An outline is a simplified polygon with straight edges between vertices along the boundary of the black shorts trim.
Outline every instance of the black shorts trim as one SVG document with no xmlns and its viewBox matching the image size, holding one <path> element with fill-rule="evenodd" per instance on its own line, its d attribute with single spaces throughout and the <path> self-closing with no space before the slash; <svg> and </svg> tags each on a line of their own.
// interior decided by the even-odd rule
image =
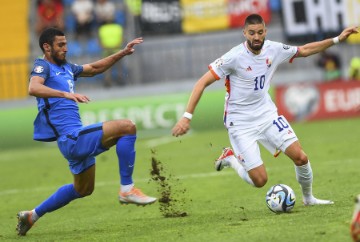
<svg viewBox="0 0 360 242">
<path fill-rule="evenodd" d="M 87 129 L 80 131 L 78 137 L 82 135 L 83 135 L 93 132 L 97 131 L 102 130 L 102 126 L 98 126 L 100 127 L 96 127 L 88 129 Z M 74 137 L 68 134 L 67 136 L 66 134 L 66 137 L 75 141 L 77 140 L 77 137 Z"/>
</svg>

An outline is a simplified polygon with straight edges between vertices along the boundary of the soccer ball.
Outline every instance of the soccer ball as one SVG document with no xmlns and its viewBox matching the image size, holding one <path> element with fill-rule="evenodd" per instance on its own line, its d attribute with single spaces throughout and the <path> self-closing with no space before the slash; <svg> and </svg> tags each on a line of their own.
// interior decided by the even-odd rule
<svg viewBox="0 0 360 242">
<path fill-rule="evenodd" d="M 266 194 L 266 203 L 268 207 L 272 212 L 276 213 L 289 212 L 294 207 L 296 198 L 295 195 L 294 191 L 289 186 L 282 184 L 276 184 L 269 189 Z"/>
</svg>

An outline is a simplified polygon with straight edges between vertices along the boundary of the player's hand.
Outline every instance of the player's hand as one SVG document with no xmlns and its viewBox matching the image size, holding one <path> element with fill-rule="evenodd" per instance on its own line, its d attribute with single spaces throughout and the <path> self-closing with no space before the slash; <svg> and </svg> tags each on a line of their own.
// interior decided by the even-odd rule
<svg viewBox="0 0 360 242">
<path fill-rule="evenodd" d="M 76 102 L 83 103 L 87 103 L 91 100 L 85 95 L 74 93 L 67 93 L 69 92 L 65 93 L 65 98 L 72 100 Z"/>
<path fill-rule="evenodd" d="M 355 34 L 359 33 L 359 27 L 349 27 L 345 29 L 344 29 L 340 35 L 337 37 L 339 37 L 339 41 L 343 41 L 347 39 L 351 34 Z"/>
<path fill-rule="evenodd" d="M 190 128 L 190 120 L 184 117 L 182 117 L 177 123 L 172 130 L 172 135 L 176 137 L 186 134 L 187 132 Z"/>
<path fill-rule="evenodd" d="M 130 55 L 135 51 L 134 46 L 138 44 L 141 44 L 143 42 L 143 38 L 142 37 L 138 37 L 140 38 L 137 38 L 133 40 L 127 44 L 123 51 L 124 51 L 125 55 Z"/>
</svg>

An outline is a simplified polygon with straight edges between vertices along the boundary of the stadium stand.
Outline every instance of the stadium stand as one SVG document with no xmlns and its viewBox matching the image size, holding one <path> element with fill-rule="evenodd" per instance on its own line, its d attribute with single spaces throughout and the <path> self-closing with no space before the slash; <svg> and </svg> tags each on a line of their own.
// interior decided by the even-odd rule
<svg viewBox="0 0 360 242">
<path fill-rule="evenodd" d="M 144 43 L 137 48 L 137 53 L 130 58 L 122 59 L 123 68 L 116 68 L 112 71 L 121 73 L 117 76 L 126 76 L 126 85 L 132 85 L 190 81 L 197 80 L 199 73 L 203 73 L 209 63 L 243 40 L 241 29 L 233 29 L 231 30 L 188 35 L 178 34 L 163 36 L 145 36 Z M 42 54 L 39 49 L 34 25 L 35 19 L 35 1 L 22 0 L 8 2 L 7 7 L 0 10 L 0 19 L 4 30 L 7 34 L 2 37 L 3 42 L 0 53 L 0 87 L 0 93 L 14 88 L 5 89 L 4 85 L 5 79 L 15 75 L 14 73 L 8 74 L 8 70 L 12 72 L 14 66 L 21 66 L 20 70 L 25 70 L 22 78 L 17 78 L 15 82 L 21 82 L 23 85 L 15 85 L 23 89 L 19 97 L 26 97 L 27 76 L 33 59 Z M 97 39 L 96 29 L 93 30 L 93 38 L 75 41 L 75 21 L 70 10 L 73 0 L 63 0 L 65 29 L 69 47 L 68 59 L 72 62 L 81 64 L 96 60 L 103 55 Z M 322 81 L 322 71 L 314 65 L 315 57 L 310 57 L 305 61 L 296 61 L 290 65 L 281 65 L 273 80 L 275 84 L 294 82 L 312 81 L 317 82 Z M 135 30 L 134 16 L 126 9 L 124 0 L 111 0 L 116 3 L 117 9 L 114 20 L 124 26 L 124 44 L 135 37 Z M 267 26 L 269 30 L 267 38 L 277 41 L 286 42 L 280 14 L 281 0 L 271 0 L 273 10 L 271 23 Z M 340 53 L 341 63 L 349 63 L 352 58 L 360 55 L 358 45 L 346 44 L 332 47 L 333 52 Z M 88 84 L 80 82 L 78 89 L 85 88 L 97 88 L 103 86 L 103 76 L 96 76 Z M 13 95 L 5 94 L 0 94 L 0 99 L 9 99 Z M 349 66 L 344 64 L 342 73 L 348 73 Z M 8 21 L 16 18 L 20 21 Z"/>
<path fill-rule="evenodd" d="M 7 34 L 1 34 L 0 57 L 0 100 L 23 98 L 27 96 L 27 84 L 29 48 L 28 21 L 29 4 L 28 0 L 18 0 L 16 1 L 7 1 L 6 8 L 0 8 L 0 20 L 2 32 Z"/>
</svg>

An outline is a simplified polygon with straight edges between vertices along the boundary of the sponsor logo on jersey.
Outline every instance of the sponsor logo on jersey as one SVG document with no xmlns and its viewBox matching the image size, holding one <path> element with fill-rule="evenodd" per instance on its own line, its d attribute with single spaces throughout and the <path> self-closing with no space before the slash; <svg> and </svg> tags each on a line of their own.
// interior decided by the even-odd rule
<svg viewBox="0 0 360 242">
<path fill-rule="evenodd" d="M 37 66 L 34 68 L 34 72 L 37 73 L 42 73 L 44 70 L 45 69 L 41 66 Z"/>
<path fill-rule="evenodd" d="M 249 65 L 248 68 L 247 67 L 246 71 L 252 71 L 252 69 Z"/>
</svg>

